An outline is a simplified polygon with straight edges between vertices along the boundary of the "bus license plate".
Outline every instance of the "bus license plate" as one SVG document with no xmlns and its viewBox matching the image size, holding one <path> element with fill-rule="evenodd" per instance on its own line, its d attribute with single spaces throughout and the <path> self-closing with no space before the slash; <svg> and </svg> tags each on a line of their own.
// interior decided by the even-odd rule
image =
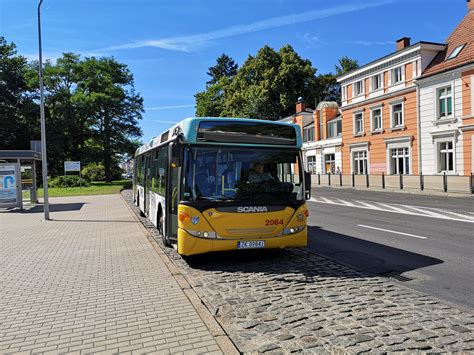
<svg viewBox="0 0 474 355">
<path fill-rule="evenodd" d="M 250 249 L 265 248 L 265 241 L 239 241 L 237 245 L 237 248 L 240 249 Z"/>
</svg>

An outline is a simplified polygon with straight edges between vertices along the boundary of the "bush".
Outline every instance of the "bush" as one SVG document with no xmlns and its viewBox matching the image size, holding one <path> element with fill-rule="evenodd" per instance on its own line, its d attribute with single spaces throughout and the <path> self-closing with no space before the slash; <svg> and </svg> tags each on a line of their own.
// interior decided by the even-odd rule
<svg viewBox="0 0 474 355">
<path fill-rule="evenodd" d="M 100 163 L 90 163 L 83 168 L 81 173 L 83 177 L 84 178 L 90 181 L 104 181 L 105 179 L 105 170 L 104 166 Z"/>
<path fill-rule="evenodd" d="M 53 178 L 49 179 L 49 184 L 48 182 L 49 187 L 56 187 L 60 188 L 67 187 L 81 187 L 79 186 L 85 187 L 90 186 L 90 183 L 86 180 L 76 175 L 67 175 L 65 176 L 60 176 Z"/>
</svg>

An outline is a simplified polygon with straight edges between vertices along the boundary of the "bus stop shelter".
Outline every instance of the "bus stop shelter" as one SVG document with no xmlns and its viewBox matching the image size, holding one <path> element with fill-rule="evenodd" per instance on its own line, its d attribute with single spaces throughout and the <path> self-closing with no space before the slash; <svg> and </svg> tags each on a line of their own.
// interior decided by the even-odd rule
<svg viewBox="0 0 474 355">
<path fill-rule="evenodd" d="M 36 165 L 41 161 L 41 153 L 33 150 L 0 150 L 0 207 L 23 207 L 24 190 L 29 197 L 25 200 L 33 204 L 38 201 L 37 192 Z"/>
</svg>

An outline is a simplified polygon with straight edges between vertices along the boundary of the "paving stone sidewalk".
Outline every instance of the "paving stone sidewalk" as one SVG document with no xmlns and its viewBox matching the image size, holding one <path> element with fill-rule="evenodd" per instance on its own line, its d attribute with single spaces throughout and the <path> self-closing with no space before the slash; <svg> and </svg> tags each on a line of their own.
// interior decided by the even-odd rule
<svg viewBox="0 0 474 355">
<path fill-rule="evenodd" d="M 304 249 L 216 253 L 183 259 L 173 249 L 161 247 L 179 269 L 233 341 L 242 352 L 263 352 L 282 353 L 297 352 L 314 353 L 407 352 L 474 352 L 474 315 L 428 296 L 417 293 L 384 278 L 364 274 Z M 158 242 L 160 238 L 155 228 L 148 228 Z M 131 206 L 130 191 L 122 193 Z"/>
<path fill-rule="evenodd" d="M 37 207 L 23 213 L 0 211 L 0 353 L 33 352 L 47 352 L 58 353 L 75 352 L 94 353 L 98 352 L 171 353 L 223 353 L 197 312 L 144 233 L 143 227 L 127 206 L 121 195 L 110 195 L 52 199 L 52 216 L 55 220 L 41 223 L 42 213 Z"/>
</svg>

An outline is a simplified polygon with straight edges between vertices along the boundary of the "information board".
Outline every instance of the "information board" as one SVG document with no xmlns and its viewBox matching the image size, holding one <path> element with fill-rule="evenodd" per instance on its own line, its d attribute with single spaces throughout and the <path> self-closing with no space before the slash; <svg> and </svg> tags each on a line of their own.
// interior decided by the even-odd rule
<svg viewBox="0 0 474 355">
<path fill-rule="evenodd" d="M 17 165 L 12 165 L 2 164 L 0 167 L 0 205 L 16 205 L 18 202 L 17 179 Z"/>
<path fill-rule="evenodd" d="M 68 161 L 64 162 L 64 168 L 65 172 L 77 172 L 81 170 L 81 166 L 80 161 Z"/>
</svg>

